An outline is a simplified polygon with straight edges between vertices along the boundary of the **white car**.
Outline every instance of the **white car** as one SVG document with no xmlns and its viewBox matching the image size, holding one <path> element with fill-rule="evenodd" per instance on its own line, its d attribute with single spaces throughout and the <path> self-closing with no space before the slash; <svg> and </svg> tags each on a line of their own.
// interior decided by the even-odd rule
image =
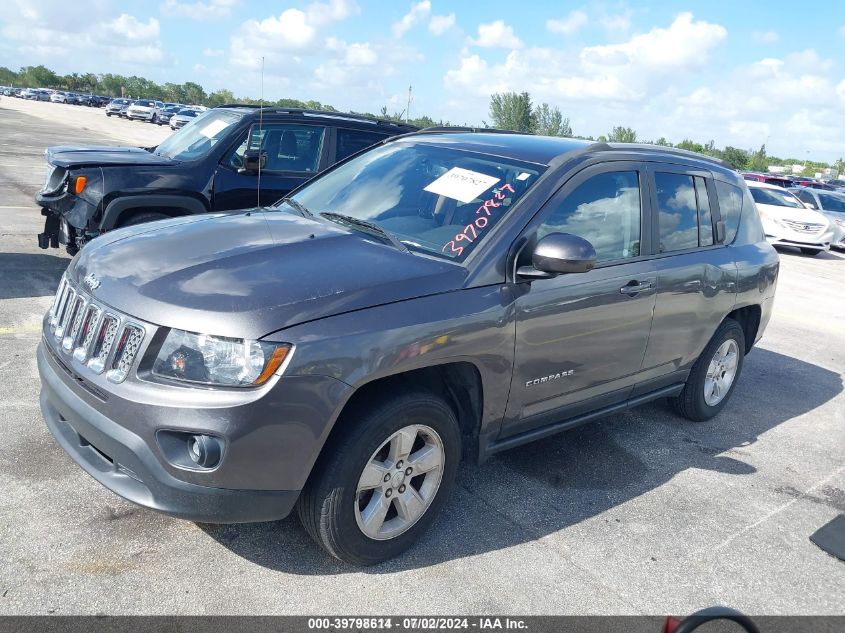
<svg viewBox="0 0 845 633">
<path fill-rule="evenodd" d="M 127 110 L 127 116 L 129 119 L 142 120 L 157 124 L 163 106 L 162 102 L 153 100 L 139 99 L 134 102 Z"/>
<path fill-rule="evenodd" d="M 59 91 L 55 91 L 50 96 L 50 101 L 54 103 L 67 103 L 67 97 L 66 93 Z"/>
<path fill-rule="evenodd" d="M 773 245 L 798 247 L 803 254 L 814 255 L 829 249 L 834 236 L 834 231 L 828 218 L 816 211 L 810 209 L 792 193 L 781 187 L 748 180 L 746 183 L 755 202 L 763 225 L 767 240 Z"/>
<path fill-rule="evenodd" d="M 831 221 L 834 235 L 831 241 L 831 247 L 839 249 L 845 249 L 845 193 L 814 189 L 807 187 L 797 187 L 788 189 L 794 194 L 809 208 L 816 209 Z"/>
</svg>

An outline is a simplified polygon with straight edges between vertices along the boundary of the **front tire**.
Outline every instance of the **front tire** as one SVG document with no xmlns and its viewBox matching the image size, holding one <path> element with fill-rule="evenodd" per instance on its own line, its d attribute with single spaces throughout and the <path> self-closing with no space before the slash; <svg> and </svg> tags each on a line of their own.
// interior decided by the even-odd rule
<svg viewBox="0 0 845 633">
<path fill-rule="evenodd" d="M 732 394 L 742 370 L 745 352 L 745 338 L 743 329 L 735 320 L 727 318 L 722 323 L 693 366 L 682 392 L 677 397 L 669 399 L 678 414 L 692 421 L 701 422 L 711 419 L 719 413 L 726 404 Z"/>
<path fill-rule="evenodd" d="M 372 565 L 397 556 L 416 542 L 438 514 L 452 487 L 461 454 L 461 434 L 454 411 L 441 397 L 425 392 L 413 392 L 388 399 L 374 406 L 358 407 L 337 422 L 347 427 L 327 445 L 298 501 L 298 514 L 304 527 L 319 545 L 335 558 L 356 565 Z"/>
<path fill-rule="evenodd" d="M 169 219 L 171 216 L 159 212 L 149 211 L 145 211 L 143 212 L 135 213 L 119 223 L 118 227 L 132 226 L 154 221 L 165 219 Z"/>
</svg>

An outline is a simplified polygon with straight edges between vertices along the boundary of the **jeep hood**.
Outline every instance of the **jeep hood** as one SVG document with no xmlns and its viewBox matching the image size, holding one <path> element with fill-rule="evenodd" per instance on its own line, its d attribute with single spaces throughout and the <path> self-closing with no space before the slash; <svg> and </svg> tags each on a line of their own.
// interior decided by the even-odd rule
<svg viewBox="0 0 845 633">
<path fill-rule="evenodd" d="M 71 146 L 48 147 L 46 154 L 47 163 L 65 168 L 87 166 L 122 165 L 166 165 L 174 163 L 171 159 L 156 155 L 138 147 L 94 146 L 75 147 Z"/>
<path fill-rule="evenodd" d="M 216 335 L 256 339 L 289 326 L 345 312 L 461 288 L 467 272 L 463 266 L 401 251 L 368 236 L 319 220 L 302 218 L 282 211 L 255 211 L 233 215 L 213 214 L 174 219 L 120 229 L 97 238 L 84 247 L 71 264 L 68 274 L 78 287 L 84 287 L 100 301 L 124 313 L 155 324 Z M 97 280 L 85 287 L 82 280 L 91 274 Z"/>
</svg>

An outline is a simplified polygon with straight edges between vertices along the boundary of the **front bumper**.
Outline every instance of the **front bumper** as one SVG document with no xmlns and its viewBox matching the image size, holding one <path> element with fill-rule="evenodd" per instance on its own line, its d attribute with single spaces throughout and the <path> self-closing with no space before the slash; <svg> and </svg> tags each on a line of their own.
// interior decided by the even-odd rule
<svg viewBox="0 0 845 633">
<path fill-rule="evenodd" d="M 148 121 L 152 120 L 154 113 L 152 112 L 148 112 L 132 111 L 126 113 L 130 119 L 135 119 Z"/>
<path fill-rule="evenodd" d="M 327 401 L 345 397 L 347 386 L 331 379 L 323 379 L 321 387 L 311 378 L 281 396 L 291 407 L 274 405 L 268 410 L 247 405 L 201 409 L 130 401 L 102 391 L 77 372 L 74 360 L 61 358 L 43 339 L 36 355 L 42 383 L 41 407 L 47 426 L 60 445 L 87 472 L 108 489 L 136 504 L 184 519 L 203 522 L 234 523 L 277 520 L 290 514 L 330 427 L 332 417 L 322 405 L 334 406 Z M 157 439 L 158 430 L 214 433 L 226 442 L 221 464 L 209 472 L 199 472 L 180 468 L 166 460 Z M 296 401 L 301 395 L 315 400 L 307 406 Z M 329 395 L 320 402 L 320 394 Z"/>
</svg>

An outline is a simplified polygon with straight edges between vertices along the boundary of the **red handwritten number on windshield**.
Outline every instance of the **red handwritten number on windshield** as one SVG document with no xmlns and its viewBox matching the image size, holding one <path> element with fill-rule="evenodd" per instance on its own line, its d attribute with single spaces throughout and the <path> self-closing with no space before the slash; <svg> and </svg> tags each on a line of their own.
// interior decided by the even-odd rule
<svg viewBox="0 0 845 633">
<path fill-rule="evenodd" d="M 479 231 L 485 229 L 489 223 L 488 217 L 492 215 L 491 210 L 502 206 L 502 201 L 508 196 L 503 192 L 508 191 L 513 194 L 515 191 L 511 184 L 507 183 L 494 190 L 493 196 L 482 203 L 475 212 L 478 217 L 472 222 L 466 225 L 463 230 L 443 246 L 442 251 L 456 256 L 460 256 L 464 250 L 464 246 L 458 246 L 457 243 L 463 241 L 470 243 L 474 242 L 479 236 Z"/>
</svg>

